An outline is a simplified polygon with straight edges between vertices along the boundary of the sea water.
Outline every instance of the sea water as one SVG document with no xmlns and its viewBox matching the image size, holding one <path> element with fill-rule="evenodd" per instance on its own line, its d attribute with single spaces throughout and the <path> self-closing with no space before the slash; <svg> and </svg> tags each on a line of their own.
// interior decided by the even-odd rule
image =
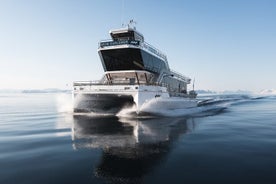
<svg viewBox="0 0 276 184">
<path fill-rule="evenodd" d="M 221 95 L 199 96 L 202 102 L 198 108 L 190 109 L 163 110 L 161 106 L 159 115 L 149 116 L 124 116 L 129 109 L 125 110 L 116 116 L 88 114 L 84 115 L 72 114 L 71 94 L 35 94 L 13 93 L 11 94 L 0 94 L 0 183 L 7 184 L 92 183 L 223 183 L 254 183 L 263 184 L 276 183 L 276 96 L 228 95 Z"/>
</svg>

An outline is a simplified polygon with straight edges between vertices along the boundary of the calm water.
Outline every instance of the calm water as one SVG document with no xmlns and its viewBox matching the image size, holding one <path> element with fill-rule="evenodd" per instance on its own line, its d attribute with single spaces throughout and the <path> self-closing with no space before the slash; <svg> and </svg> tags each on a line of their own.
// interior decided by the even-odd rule
<svg viewBox="0 0 276 184">
<path fill-rule="evenodd" d="M 182 111 L 170 112 L 170 117 L 154 117 L 130 118 L 103 116 L 74 116 L 70 111 L 70 94 L 0 94 L 0 184 L 9 184 L 90 183 L 218 183 L 259 183 L 263 184 L 276 183 L 276 97 L 269 97 L 255 98 L 243 95 L 214 96 L 204 97 L 209 99 L 191 116 L 180 115 Z"/>
</svg>

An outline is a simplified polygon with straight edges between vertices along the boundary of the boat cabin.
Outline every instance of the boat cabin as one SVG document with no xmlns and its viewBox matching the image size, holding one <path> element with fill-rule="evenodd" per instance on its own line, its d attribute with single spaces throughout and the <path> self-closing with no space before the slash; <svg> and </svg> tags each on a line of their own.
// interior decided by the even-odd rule
<svg viewBox="0 0 276 184">
<path fill-rule="evenodd" d="M 131 28 L 129 27 L 127 28 L 119 29 L 115 30 L 111 30 L 110 33 L 111 36 L 114 41 L 132 40 L 134 40 L 142 42 L 144 41 L 144 39 L 143 35 L 138 32 L 137 32 L 135 28 Z"/>
<path fill-rule="evenodd" d="M 103 83 L 107 84 L 120 85 L 124 84 L 125 85 L 130 85 L 139 84 L 137 85 L 146 84 L 151 84 L 153 81 L 154 75 L 151 73 L 146 71 L 142 71 L 132 70 L 134 71 L 128 70 L 130 71 L 117 71 L 105 72 L 105 75 L 103 79 L 102 78 Z"/>
</svg>

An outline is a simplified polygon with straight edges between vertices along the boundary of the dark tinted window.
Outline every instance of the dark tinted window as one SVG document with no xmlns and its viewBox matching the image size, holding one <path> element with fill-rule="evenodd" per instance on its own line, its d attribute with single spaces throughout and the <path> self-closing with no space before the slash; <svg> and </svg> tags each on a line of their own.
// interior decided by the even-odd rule
<svg viewBox="0 0 276 184">
<path fill-rule="evenodd" d="M 141 54 L 139 49 L 117 49 L 115 50 L 112 49 L 110 50 L 101 51 L 105 66 L 105 67 L 107 71 L 122 70 L 143 70 L 144 68 L 144 66 L 142 60 Z"/>
</svg>

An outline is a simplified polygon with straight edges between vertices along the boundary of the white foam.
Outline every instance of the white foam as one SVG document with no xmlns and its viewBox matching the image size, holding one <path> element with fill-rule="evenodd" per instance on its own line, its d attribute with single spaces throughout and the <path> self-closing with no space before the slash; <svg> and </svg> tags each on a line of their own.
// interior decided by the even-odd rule
<svg viewBox="0 0 276 184">
<path fill-rule="evenodd" d="M 179 103 L 173 103 L 173 102 L 168 105 L 166 105 L 157 100 L 153 100 L 148 103 L 147 103 L 139 110 L 142 112 L 137 115 L 142 118 L 144 114 L 149 115 L 149 114 L 155 116 L 172 117 L 191 116 L 206 112 L 216 112 L 222 110 L 226 108 L 226 104 L 218 106 L 219 105 L 212 105 L 195 107 L 185 108 L 180 108 Z M 122 109 L 116 116 L 123 117 L 130 117 L 137 116 L 136 111 L 135 104 L 133 107 L 127 108 Z"/>
<path fill-rule="evenodd" d="M 71 94 L 57 94 L 56 97 L 56 103 L 58 112 L 67 113 L 72 113 L 73 111 L 73 99 Z"/>
<path fill-rule="evenodd" d="M 169 117 L 173 117 L 190 116 L 196 115 L 198 114 L 209 111 L 218 111 L 223 109 L 226 107 L 220 106 L 205 106 L 201 107 L 197 107 L 181 109 L 161 109 L 161 108 L 158 110 L 155 109 L 147 112 L 152 113 L 159 115 Z"/>
<path fill-rule="evenodd" d="M 266 89 L 264 90 L 263 90 L 259 93 L 262 95 L 276 95 L 276 89 Z"/>
<path fill-rule="evenodd" d="M 134 103 L 134 105 L 130 107 L 126 107 L 119 111 L 116 115 L 116 116 L 121 117 L 133 117 L 134 114 L 136 114 L 136 106 Z"/>
</svg>

